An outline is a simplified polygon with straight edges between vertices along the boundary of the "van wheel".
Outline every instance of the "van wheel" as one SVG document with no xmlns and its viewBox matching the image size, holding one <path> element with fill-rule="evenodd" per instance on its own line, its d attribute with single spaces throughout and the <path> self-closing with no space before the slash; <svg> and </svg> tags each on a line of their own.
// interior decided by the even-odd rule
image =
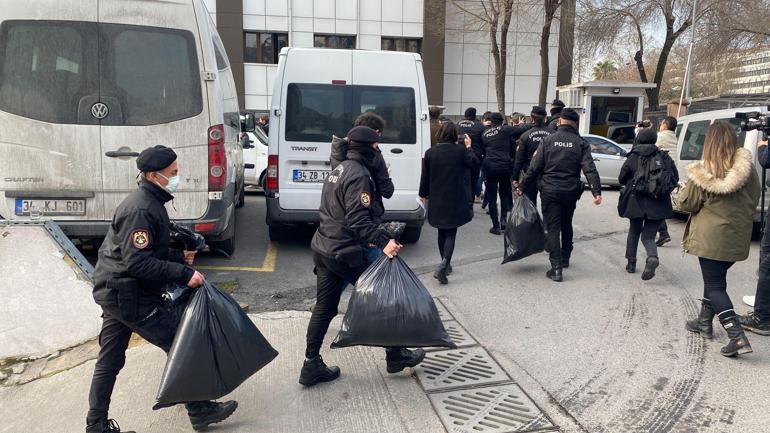
<svg viewBox="0 0 770 433">
<path fill-rule="evenodd" d="M 275 242 L 278 241 L 284 241 L 287 237 L 287 230 L 282 226 L 269 226 L 268 228 L 269 232 L 269 236 L 270 240 Z"/>
<path fill-rule="evenodd" d="M 407 227 L 404 231 L 400 239 L 402 243 L 409 244 L 413 244 L 418 242 L 420 238 L 421 234 L 422 226 L 418 227 Z"/>
<path fill-rule="evenodd" d="M 236 204 L 236 208 L 240 208 L 244 207 L 245 203 L 245 182 L 240 188 L 240 190 L 238 194 Z"/>
<path fill-rule="evenodd" d="M 224 234 L 225 239 L 220 241 L 212 242 L 210 244 L 210 249 L 220 251 L 228 256 L 232 256 L 235 252 L 236 234 L 236 212 L 233 212 L 231 218 L 228 228 L 225 235 Z"/>
</svg>

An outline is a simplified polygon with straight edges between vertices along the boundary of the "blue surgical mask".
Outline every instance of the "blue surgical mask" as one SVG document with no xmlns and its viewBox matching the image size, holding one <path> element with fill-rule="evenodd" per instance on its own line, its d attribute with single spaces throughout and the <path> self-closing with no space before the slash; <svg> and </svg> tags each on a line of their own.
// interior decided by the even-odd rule
<svg viewBox="0 0 770 433">
<path fill-rule="evenodd" d="M 180 182 L 180 177 L 177 175 L 170 178 L 158 172 L 158 176 L 159 175 L 168 181 L 168 184 L 162 188 L 170 194 L 174 194 L 177 190 Z"/>
</svg>

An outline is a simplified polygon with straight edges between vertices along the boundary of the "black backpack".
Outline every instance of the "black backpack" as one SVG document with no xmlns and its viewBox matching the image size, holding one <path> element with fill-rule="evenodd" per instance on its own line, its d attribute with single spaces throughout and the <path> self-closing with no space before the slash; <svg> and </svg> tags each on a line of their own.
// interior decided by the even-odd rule
<svg viewBox="0 0 770 433">
<path fill-rule="evenodd" d="M 633 190 L 640 194 L 655 198 L 665 197 L 671 194 L 676 185 L 672 171 L 663 154 L 660 150 L 649 156 L 642 156 L 637 154 L 637 164 L 635 176 L 633 180 Z"/>
</svg>

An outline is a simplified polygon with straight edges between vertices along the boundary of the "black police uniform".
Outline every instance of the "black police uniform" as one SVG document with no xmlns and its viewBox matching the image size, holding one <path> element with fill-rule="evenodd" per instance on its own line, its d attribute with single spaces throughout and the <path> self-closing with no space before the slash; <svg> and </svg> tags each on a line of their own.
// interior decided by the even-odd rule
<svg viewBox="0 0 770 433">
<path fill-rule="evenodd" d="M 574 127 L 562 124 L 557 132 L 543 139 L 531 162 L 527 171 L 522 178 L 520 188 L 524 191 L 537 181 L 541 195 L 543 215 L 547 229 L 547 247 L 552 268 L 560 270 L 563 263 L 568 263 L 573 249 L 573 236 L 572 221 L 577 201 L 582 193 L 583 183 L 580 174 L 582 169 L 590 185 L 594 196 L 601 195 L 600 179 L 591 155 L 589 144 L 582 139 Z"/>
<path fill-rule="evenodd" d="M 169 248 L 170 232 L 170 221 L 164 204 L 173 199 L 172 195 L 153 183 L 142 179 L 138 189 L 127 197 L 117 208 L 104 242 L 99 251 L 95 269 L 93 297 L 102 308 L 103 325 L 99 337 L 100 351 L 95 367 L 89 395 L 89 411 L 87 417 L 87 433 L 109 431 L 107 417 L 111 396 L 118 374 L 125 363 L 125 354 L 133 331 L 150 343 L 168 352 L 171 348 L 178 324 L 179 315 L 171 312 L 161 298 L 162 289 L 168 284 L 186 285 L 194 275 L 194 270 L 184 264 L 184 253 Z M 137 160 L 137 166 L 144 172 L 157 171 L 169 166 L 177 158 L 171 149 L 155 147 L 144 151 Z M 186 405 L 191 419 L 213 408 L 209 402 L 191 402 Z"/>
<path fill-rule="evenodd" d="M 466 134 L 471 137 L 472 149 L 476 157 L 480 161 L 482 161 L 484 152 L 483 153 L 482 135 L 486 128 L 483 124 L 477 121 L 474 116 L 473 118 L 467 118 L 457 123 L 459 134 Z M 481 166 L 477 164 L 471 168 L 471 191 L 476 195 L 480 194 L 478 183 L 480 174 Z"/>
<path fill-rule="evenodd" d="M 515 142 L 514 135 L 516 131 L 513 127 L 496 122 L 482 133 L 482 144 L 484 153 L 482 165 L 485 177 L 485 196 L 489 204 L 489 213 L 495 230 L 505 225 L 505 218 L 512 205 L 512 192 L 511 177 L 513 173 L 513 163 L 515 155 Z M 500 198 L 500 213 L 498 216 L 497 199 L 498 191 Z"/>
<path fill-rule="evenodd" d="M 516 180 L 520 180 L 522 174 L 526 172 L 534 155 L 544 138 L 548 137 L 553 133 L 544 122 L 539 124 L 535 124 L 518 139 L 517 143 L 517 147 L 512 179 Z M 531 184 L 525 189 L 523 189 L 524 194 L 536 205 L 538 191 L 536 184 Z"/>
</svg>

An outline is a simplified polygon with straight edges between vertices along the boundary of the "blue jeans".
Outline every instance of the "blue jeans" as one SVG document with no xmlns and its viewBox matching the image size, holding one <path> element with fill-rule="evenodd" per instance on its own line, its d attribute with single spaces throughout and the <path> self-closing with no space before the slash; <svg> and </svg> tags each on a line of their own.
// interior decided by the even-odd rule
<svg viewBox="0 0 770 433">
<path fill-rule="evenodd" d="M 375 246 L 373 247 L 368 247 L 366 250 L 366 255 L 367 263 L 370 265 L 374 263 L 376 261 L 383 255 L 383 250 L 380 248 Z"/>
</svg>

